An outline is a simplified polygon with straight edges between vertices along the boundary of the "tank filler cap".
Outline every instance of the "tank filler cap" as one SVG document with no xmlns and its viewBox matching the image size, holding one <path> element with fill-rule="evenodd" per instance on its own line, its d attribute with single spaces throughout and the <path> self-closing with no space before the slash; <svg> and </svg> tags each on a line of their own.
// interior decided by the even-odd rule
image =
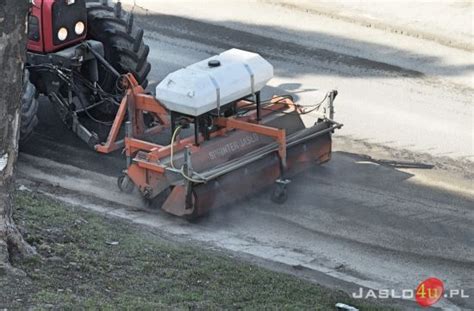
<svg viewBox="0 0 474 311">
<path fill-rule="evenodd" d="M 213 59 L 214 60 L 209 60 L 208 65 L 208 66 L 212 68 L 218 67 L 222 64 L 221 63 L 219 60 Z"/>
</svg>

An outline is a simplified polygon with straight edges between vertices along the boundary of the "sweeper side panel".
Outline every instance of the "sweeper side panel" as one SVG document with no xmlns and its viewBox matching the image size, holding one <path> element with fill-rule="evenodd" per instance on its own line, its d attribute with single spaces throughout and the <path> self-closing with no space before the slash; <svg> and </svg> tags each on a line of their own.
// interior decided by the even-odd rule
<svg viewBox="0 0 474 311">
<path fill-rule="evenodd" d="M 204 183 L 185 182 L 167 189 L 165 193 L 171 192 L 161 207 L 165 211 L 175 215 L 193 217 L 205 215 L 209 210 L 227 205 L 244 199 L 252 195 L 260 192 L 270 187 L 274 187 L 270 197 L 276 203 L 283 203 L 287 198 L 286 184 L 279 184 L 277 181 L 283 178 L 287 179 L 316 164 L 321 164 L 330 160 L 331 152 L 331 134 L 326 130 L 332 127 L 330 123 L 322 122 L 317 125 L 316 132 L 321 134 L 288 148 L 286 158 L 287 168 L 281 168 L 281 159 L 276 151 L 268 153 L 263 152 L 248 156 L 237 148 L 233 150 L 226 147 L 230 144 L 238 146 L 242 140 L 241 131 L 224 138 L 218 146 L 202 146 L 196 157 L 192 156 L 192 168 L 206 176 L 206 171 L 199 170 L 198 167 L 211 166 L 217 161 L 213 155 L 217 153 L 226 157 L 225 172 L 214 178 Z M 227 166 L 230 161 L 235 162 L 235 167 Z M 238 166 L 239 161 L 244 161 L 246 165 Z M 248 152 L 266 148 L 262 146 Z M 284 123 L 284 117 L 276 123 Z M 225 155 L 221 150 L 225 148 Z M 272 144 L 269 140 L 266 144 Z M 220 169 L 216 169 L 216 174 Z"/>
</svg>

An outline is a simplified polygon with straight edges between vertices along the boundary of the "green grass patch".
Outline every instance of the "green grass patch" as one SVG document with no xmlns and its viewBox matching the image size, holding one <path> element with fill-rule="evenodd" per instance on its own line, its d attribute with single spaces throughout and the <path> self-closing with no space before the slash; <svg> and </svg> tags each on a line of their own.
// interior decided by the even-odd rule
<svg viewBox="0 0 474 311">
<path fill-rule="evenodd" d="M 270 309 L 333 310 L 336 302 L 342 302 L 368 309 L 382 309 L 373 305 L 362 305 L 342 292 L 331 290 L 288 275 L 267 270 L 227 256 L 200 249 L 192 245 L 181 243 L 172 243 L 126 222 L 115 219 L 107 219 L 103 216 L 71 206 L 66 206 L 39 194 L 20 192 L 16 196 L 15 222 L 24 230 L 24 238 L 36 248 L 42 257 L 15 261 L 16 266 L 27 274 L 25 278 L 0 276 L 0 308 L 26 309 L 31 307 L 38 309 L 141 309 L 147 310 L 166 309 L 248 309 L 253 310 Z"/>
</svg>

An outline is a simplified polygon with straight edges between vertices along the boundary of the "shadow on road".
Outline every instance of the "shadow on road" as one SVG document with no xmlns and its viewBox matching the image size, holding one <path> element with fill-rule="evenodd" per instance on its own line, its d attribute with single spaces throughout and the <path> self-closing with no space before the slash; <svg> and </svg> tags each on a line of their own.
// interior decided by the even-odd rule
<svg viewBox="0 0 474 311">
<path fill-rule="evenodd" d="M 421 52 L 414 53 L 387 45 L 377 44 L 346 37 L 331 35 L 316 31 L 298 31 L 298 38 L 309 38 L 317 42 L 330 42 L 336 46 L 354 46 L 373 55 L 370 59 L 332 51 L 320 48 L 313 48 L 252 33 L 228 28 L 225 21 L 211 24 L 177 16 L 148 12 L 144 14 L 135 13 L 139 22 L 145 29 L 153 31 L 172 40 L 178 38 L 192 42 L 199 42 L 205 45 L 213 47 L 220 51 L 236 47 L 259 53 L 264 57 L 270 60 L 282 61 L 289 64 L 299 64 L 307 70 L 299 70 L 294 74 L 314 74 L 314 67 L 307 64 L 317 63 L 319 68 L 325 68 L 325 71 L 317 71 L 322 75 L 328 74 L 330 75 L 386 78 L 395 76 L 410 77 L 416 78 L 425 76 L 421 72 L 390 64 L 387 55 L 395 55 L 404 63 L 408 63 L 414 60 L 418 62 L 430 64 L 430 74 L 438 76 L 458 76 L 474 72 L 474 64 L 455 65 L 445 65 L 440 58 L 426 55 Z M 238 22 L 231 22 L 234 27 L 244 29 L 258 29 L 258 33 L 278 33 L 287 34 L 293 30 L 277 26 L 243 24 Z M 277 74 L 283 77 L 293 77 L 293 72 L 276 68 Z M 330 62 L 340 65 L 337 72 L 324 64 Z M 380 59 L 388 62 L 375 61 L 371 59 Z M 149 33 L 149 37 L 153 37 L 153 33 Z M 194 50 L 200 47 L 193 46 Z"/>
</svg>

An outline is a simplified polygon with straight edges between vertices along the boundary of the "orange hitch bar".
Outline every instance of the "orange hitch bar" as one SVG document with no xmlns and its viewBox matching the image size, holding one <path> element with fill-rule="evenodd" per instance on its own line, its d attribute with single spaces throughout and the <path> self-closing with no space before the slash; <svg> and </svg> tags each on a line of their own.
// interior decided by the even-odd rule
<svg viewBox="0 0 474 311">
<path fill-rule="evenodd" d="M 109 153 L 125 147 L 125 140 L 119 140 L 118 137 L 122 126 L 128 113 L 132 126 L 132 130 L 131 137 L 138 138 L 148 134 L 155 134 L 159 133 L 165 128 L 169 127 L 170 123 L 168 117 L 168 112 L 161 103 L 152 96 L 145 94 L 143 89 L 132 74 L 127 74 L 124 79 L 123 86 L 127 89 L 126 93 L 121 102 L 119 109 L 115 118 L 107 139 L 105 143 L 99 144 L 95 146 L 96 151 L 100 153 Z M 143 112 L 149 112 L 160 124 L 146 130 L 143 116 Z M 150 148 L 150 144 L 145 142 L 140 143 L 135 142 L 136 147 L 146 150 Z"/>
</svg>

